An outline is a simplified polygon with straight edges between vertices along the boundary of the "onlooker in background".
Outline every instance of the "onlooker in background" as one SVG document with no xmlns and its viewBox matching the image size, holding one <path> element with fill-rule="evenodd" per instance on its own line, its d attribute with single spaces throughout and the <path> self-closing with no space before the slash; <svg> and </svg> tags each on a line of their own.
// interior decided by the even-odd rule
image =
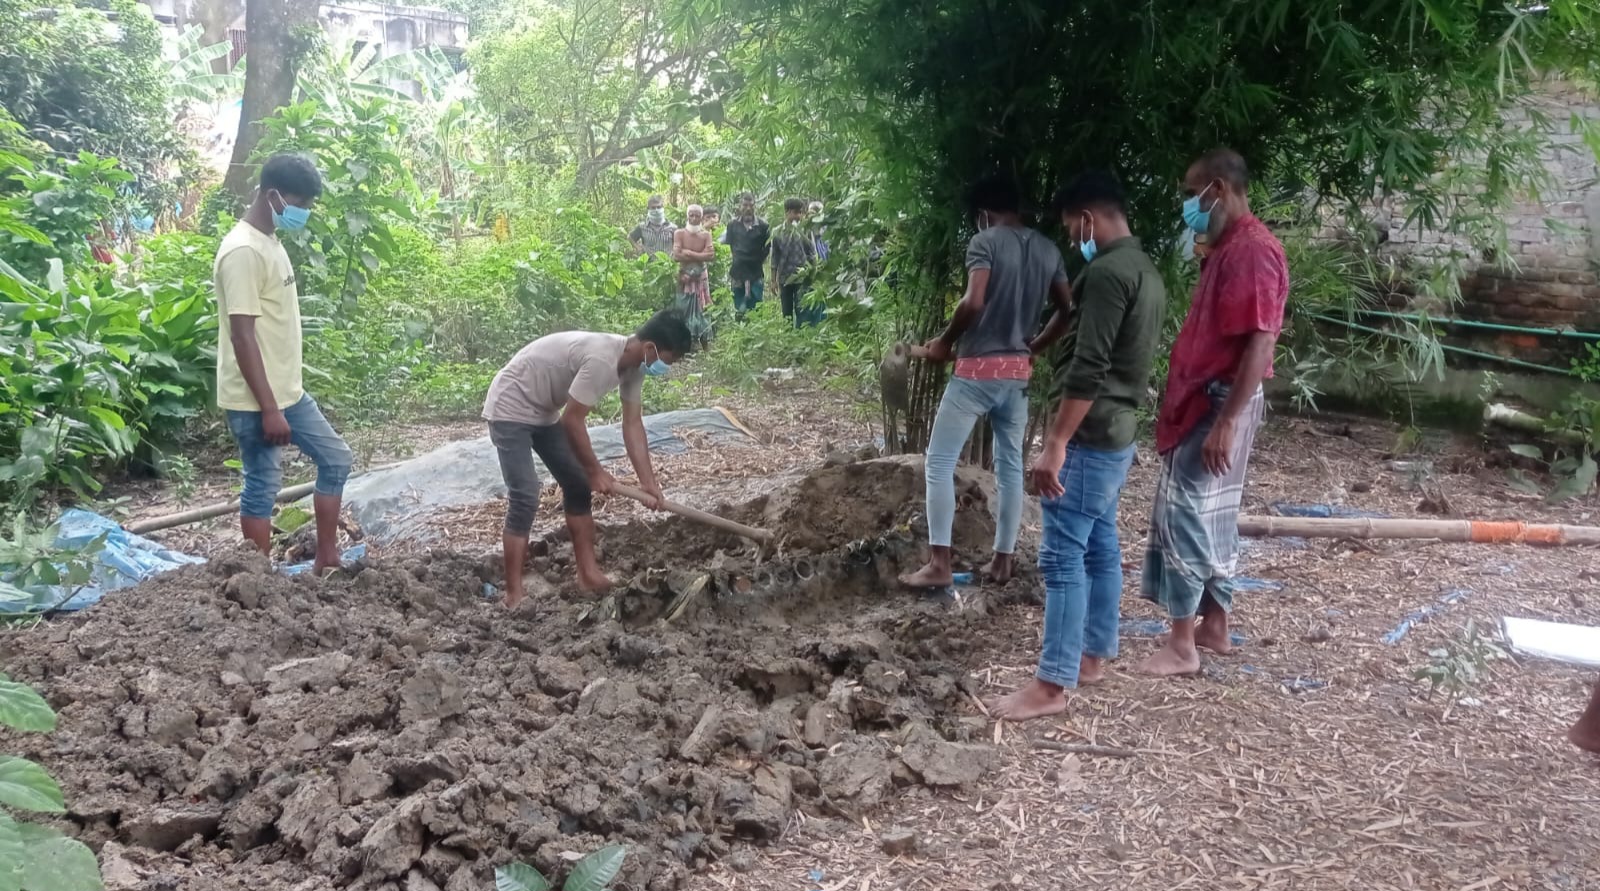
<svg viewBox="0 0 1600 891">
<path fill-rule="evenodd" d="M 1074 283 L 1071 313 L 1051 322 L 1069 328 L 1054 382 L 1059 405 L 1030 475 L 1041 496 L 1043 531 L 1039 560 L 1046 593 L 1042 651 L 1034 679 L 1017 691 L 989 702 L 992 716 L 1019 722 L 1066 710 L 1065 689 L 1102 681 L 1104 661 L 1117 655 L 1123 561 L 1117 527 L 1119 497 L 1134 458 L 1139 412 L 1147 397 L 1150 373 L 1159 345 L 1167 296 L 1160 273 L 1129 229 L 1122 186 L 1109 173 L 1089 172 L 1074 179 L 1055 198 L 1064 227 L 1088 264 Z"/>
<path fill-rule="evenodd" d="M 648 199 L 646 218 L 629 233 L 629 239 L 637 250 L 650 257 L 671 252 L 675 225 L 666 219 L 663 198 L 659 195 L 653 195 Z"/>
<path fill-rule="evenodd" d="M 824 204 L 819 201 L 812 201 L 808 208 L 808 215 L 812 226 L 813 238 L 818 261 L 826 261 L 829 257 L 829 249 L 825 240 L 826 228 L 824 222 Z"/>
<path fill-rule="evenodd" d="M 721 242 L 730 246 L 732 255 L 730 278 L 736 316 L 741 319 L 761 301 L 763 294 L 763 269 L 770 247 L 770 226 L 756 215 L 754 195 L 747 191 L 740 195 L 736 218 L 727 225 Z"/>
<path fill-rule="evenodd" d="M 506 579 L 505 607 L 515 608 L 524 597 L 523 572 L 531 527 L 538 507 L 541 488 L 532 456 L 536 454 L 560 487 L 566 526 L 571 538 L 579 588 L 589 592 L 603 592 L 612 584 L 601 570 L 596 555 L 596 532 L 591 510 L 592 493 L 610 494 L 616 482 L 595 455 L 586 422 L 589 413 L 613 388 L 621 392 L 623 444 L 651 509 L 659 509 L 663 498 L 651 464 L 641 405 L 643 378 L 667 374 L 669 367 L 690 350 L 690 336 L 683 322 L 669 311 L 660 311 L 630 335 L 572 330 L 543 336 L 521 349 L 494 377 L 483 410 L 509 494 L 503 533 L 503 554 Z"/>
<path fill-rule="evenodd" d="M 799 312 L 805 289 L 799 274 L 816 260 L 816 252 L 811 230 L 804 220 L 805 202 L 798 198 L 790 198 L 785 201 L 786 220 L 772 235 L 772 265 L 775 282 L 780 290 L 782 313 L 798 327 L 801 323 Z"/>
<path fill-rule="evenodd" d="M 718 236 L 722 227 L 720 214 L 720 210 L 715 206 L 709 206 L 704 208 L 703 212 L 704 216 L 704 226 L 707 231 L 712 234 L 714 238 Z"/>
<path fill-rule="evenodd" d="M 295 272 L 276 231 L 304 229 L 312 206 L 323 190 L 322 178 L 309 156 L 277 153 L 264 164 L 255 199 L 220 245 L 213 268 L 220 325 L 217 354 L 217 401 L 240 448 L 244 485 L 240 500 L 241 533 L 264 553 L 270 553 L 271 513 L 282 483 L 282 446 L 292 442 L 318 467 L 313 500 L 318 545 L 312 571 L 319 574 L 339 566 L 337 535 L 344 486 L 353 462 L 352 450 L 330 425 L 302 384 L 302 334 Z"/>
<path fill-rule="evenodd" d="M 1281 330 L 1289 283 L 1284 247 L 1252 212 L 1247 197 L 1248 173 L 1244 160 L 1233 150 L 1216 149 L 1200 157 L 1185 174 L 1182 215 L 1188 228 L 1206 238 L 1200 274 L 1187 317 L 1172 349 L 1167 385 L 1157 419 L 1156 446 L 1162 456 L 1142 577 L 1142 596 L 1165 608 L 1173 626 L 1166 645 L 1139 668 L 1152 675 L 1188 675 L 1201 669 L 1197 646 L 1222 654 L 1231 651 L 1229 619 L 1234 597 L 1233 575 L 1238 553 L 1237 521 L 1253 439 L 1264 415 L 1263 379 L 1271 376 L 1274 347 Z"/>
<path fill-rule="evenodd" d="M 675 309 L 684 322 L 697 346 L 704 346 L 710 339 L 710 324 L 704 312 L 710 303 L 708 264 L 716 257 L 710 234 L 703 225 L 703 211 L 699 205 L 690 205 L 686 211 L 687 227 L 675 231 L 672 253 L 673 258 L 679 263 L 678 294 Z"/>
<path fill-rule="evenodd" d="M 1600 754 L 1600 680 L 1594 686 L 1590 701 L 1586 710 L 1568 733 L 1568 739 L 1578 747 L 1588 751 Z"/>
<path fill-rule="evenodd" d="M 969 243 L 966 257 L 967 287 L 945 332 L 924 344 L 926 359 L 943 363 L 956 351 L 955 373 L 945 389 L 930 435 L 925 465 L 929 560 L 920 570 L 899 577 L 903 584 L 914 587 L 942 587 L 952 584 L 951 540 L 955 510 L 954 471 L 978 418 L 988 416 L 993 434 L 995 474 L 998 492 L 993 560 L 984 568 L 984 575 L 1001 583 L 1010 580 L 1023 503 L 1023 444 L 1032 356 L 1048 344 L 1035 337 L 1048 295 L 1059 313 L 1070 310 L 1071 294 L 1059 249 L 1050 239 L 1023 224 L 1017 186 L 1008 179 L 993 176 L 971 186 L 965 200 L 979 230 Z"/>
</svg>

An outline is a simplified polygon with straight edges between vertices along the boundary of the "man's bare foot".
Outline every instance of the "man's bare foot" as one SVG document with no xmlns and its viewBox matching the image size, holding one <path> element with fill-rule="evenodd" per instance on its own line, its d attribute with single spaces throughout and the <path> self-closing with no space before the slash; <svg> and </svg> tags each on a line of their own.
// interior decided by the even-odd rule
<svg viewBox="0 0 1600 891">
<path fill-rule="evenodd" d="M 318 578 L 324 578 L 343 567 L 339 559 L 336 557 L 326 561 L 321 558 L 317 558 L 312 567 L 312 574 Z"/>
<path fill-rule="evenodd" d="M 947 587 L 953 584 L 953 577 L 949 567 L 940 567 L 930 562 L 914 572 L 900 575 L 898 580 L 905 586 L 917 588 Z"/>
<path fill-rule="evenodd" d="M 1018 722 L 1061 713 L 1066 710 L 1067 702 L 1062 687 L 1035 679 L 1015 692 L 988 700 L 986 705 L 991 715 L 997 719 Z"/>
<path fill-rule="evenodd" d="M 1094 686 L 1104 682 L 1105 678 L 1104 660 L 1098 657 L 1088 656 L 1081 656 L 1078 683 L 1080 687 Z"/>
<path fill-rule="evenodd" d="M 1014 555 L 996 552 L 991 561 L 983 566 L 980 571 L 984 578 L 997 584 L 1003 585 L 1011 580 L 1014 570 Z"/>
<path fill-rule="evenodd" d="M 1194 641 L 1196 646 L 1221 655 L 1227 655 L 1233 651 L 1229 627 L 1225 614 L 1201 619 L 1196 622 L 1194 633 Z"/>
<path fill-rule="evenodd" d="M 592 594 L 602 594 L 609 591 L 613 583 L 605 574 L 596 570 L 588 573 L 580 570 L 578 574 L 578 586 L 584 592 Z"/>
<path fill-rule="evenodd" d="M 508 610 L 515 610 L 526 597 L 526 589 L 519 585 L 514 588 L 508 583 L 503 599 L 503 606 Z"/>
<path fill-rule="evenodd" d="M 1169 642 L 1166 646 L 1145 660 L 1138 668 L 1139 673 L 1152 676 L 1165 677 L 1192 675 L 1199 672 L 1201 665 L 1198 651 L 1192 648 L 1185 651 L 1178 650 Z"/>
</svg>

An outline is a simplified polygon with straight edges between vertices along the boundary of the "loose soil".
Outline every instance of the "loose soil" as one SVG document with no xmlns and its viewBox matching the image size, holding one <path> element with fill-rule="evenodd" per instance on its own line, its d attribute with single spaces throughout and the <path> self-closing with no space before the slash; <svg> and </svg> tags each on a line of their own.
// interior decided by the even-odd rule
<svg viewBox="0 0 1600 891">
<path fill-rule="evenodd" d="M 920 460 L 839 461 L 724 513 L 778 533 L 767 553 L 739 538 L 674 518 L 604 530 L 604 561 L 624 586 L 598 602 L 561 586 L 570 574 L 571 547 L 553 533 L 535 547 L 533 597 L 513 613 L 483 595 L 498 579 L 494 559 L 443 552 L 360 565 L 331 580 L 276 575 L 261 557 L 237 551 L 117 594 L 87 613 L 0 640 L 0 661 L 11 676 L 39 687 L 60 713 L 60 730 L 48 736 L 0 736 L 2 749 L 40 760 L 60 778 L 71 807 L 63 826 L 101 850 L 113 887 L 165 889 L 353 888 L 462 891 L 492 887 L 492 867 L 517 859 L 561 875 L 575 854 L 620 841 L 631 851 L 619 887 L 657 891 L 685 887 L 692 870 L 783 833 L 799 809 L 846 826 L 908 787 L 960 788 L 978 781 L 996 762 L 982 718 L 969 714 L 971 643 L 991 606 L 1034 590 L 1029 577 L 985 596 L 899 590 L 892 578 L 915 561 L 924 535 Z M 977 558 L 992 537 L 990 478 L 963 469 L 955 544 Z M 1031 565 L 1033 543 L 1025 540 L 1021 562 Z"/>
</svg>

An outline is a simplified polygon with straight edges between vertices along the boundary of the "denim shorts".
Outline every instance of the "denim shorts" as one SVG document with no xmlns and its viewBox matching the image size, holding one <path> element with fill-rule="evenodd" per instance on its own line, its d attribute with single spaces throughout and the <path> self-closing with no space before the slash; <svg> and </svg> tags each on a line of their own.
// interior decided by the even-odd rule
<svg viewBox="0 0 1600 891">
<path fill-rule="evenodd" d="M 228 425 L 240 449 L 244 485 L 240 500 L 240 515 L 249 518 L 269 518 L 282 484 L 282 447 L 269 443 L 264 437 L 261 411 L 226 410 Z M 353 463 L 353 453 L 347 444 L 332 428 L 311 396 L 307 393 L 295 404 L 282 410 L 290 427 L 292 443 L 317 466 L 317 476 L 314 490 L 317 495 L 341 496 Z"/>
</svg>

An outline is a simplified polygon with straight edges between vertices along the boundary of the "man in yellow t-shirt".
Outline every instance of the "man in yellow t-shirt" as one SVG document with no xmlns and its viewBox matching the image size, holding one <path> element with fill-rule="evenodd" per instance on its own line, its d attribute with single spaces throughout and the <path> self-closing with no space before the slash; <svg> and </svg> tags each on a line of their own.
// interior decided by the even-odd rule
<svg viewBox="0 0 1600 891">
<path fill-rule="evenodd" d="M 344 485 L 352 464 L 352 451 L 327 421 L 302 383 L 302 338 L 295 273 L 276 231 L 304 229 L 312 205 L 323 189 L 320 174 L 312 160 L 305 155 L 283 153 L 272 156 L 263 167 L 256 197 L 221 243 L 213 269 L 219 316 L 217 371 L 218 403 L 240 448 L 244 480 L 240 507 L 242 535 L 265 553 L 270 551 L 271 513 L 282 483 L 282 446 L 292 442 L 318 467 L 313 499 L 318 549 L 313 569 L 318 575 L 339 566 L 337 531 Z"/>
</svg>

